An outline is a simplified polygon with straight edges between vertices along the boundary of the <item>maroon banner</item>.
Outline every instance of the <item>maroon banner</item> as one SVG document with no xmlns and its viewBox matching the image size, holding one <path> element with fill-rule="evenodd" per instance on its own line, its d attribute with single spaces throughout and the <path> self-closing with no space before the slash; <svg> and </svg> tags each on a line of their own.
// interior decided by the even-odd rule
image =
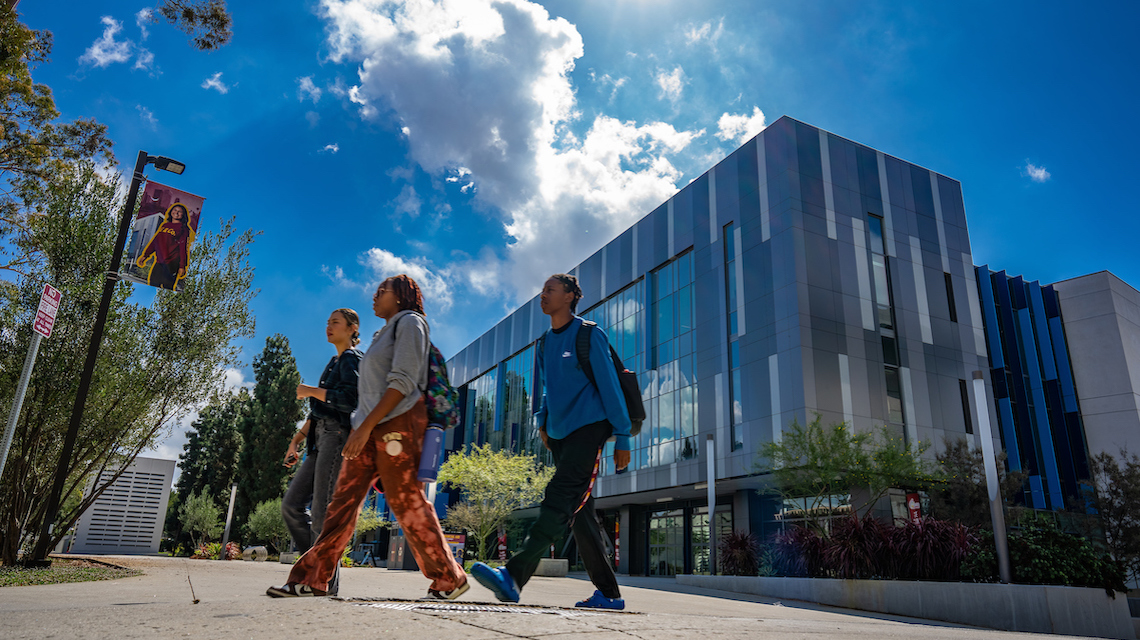
<svg viewBox="0 0 1140 640">
<path fill-rule="evenodd" d="M 123 279 L 177 291 L 183 290 L 182 282 L 189 271 L 189 258 L 198 229 L 204 198 L 150 180 L 144 189 L 127 252 L 124 270 L 121 274 Z"/>
<path fill-rule="evenodd" d="M 921 506 L 920 495 L 917 493 L 908 493 L 906 496 L 906 504 L 910 521 L 917 524 L 921 519 Z"/>
</svg>

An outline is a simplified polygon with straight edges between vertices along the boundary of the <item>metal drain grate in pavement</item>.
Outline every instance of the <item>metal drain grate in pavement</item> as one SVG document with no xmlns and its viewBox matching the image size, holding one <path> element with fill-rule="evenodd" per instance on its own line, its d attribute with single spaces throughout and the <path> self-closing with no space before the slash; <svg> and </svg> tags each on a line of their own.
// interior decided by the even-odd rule
<svg viewBox="0 0 1140 640">
<path fill-rule="evenodd" d="M 351 598 L 342 600 L 350 605 L 378 608 L 411 611 L 464 612 L 487 612 L 521 614 L 545 614 L 566 617 L 581 617 L 611 614 L 625 614 L 629 612 L 606 610 L 587 610 L 581 609 L 531 605 L 493 604 L 384 599 Z"/>
</svg>

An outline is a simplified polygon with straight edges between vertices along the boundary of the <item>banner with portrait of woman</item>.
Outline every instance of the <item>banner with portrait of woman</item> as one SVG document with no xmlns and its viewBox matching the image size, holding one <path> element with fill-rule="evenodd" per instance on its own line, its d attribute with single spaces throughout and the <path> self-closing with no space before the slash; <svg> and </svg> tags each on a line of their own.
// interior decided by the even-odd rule
<svg viewBox="0 0 1140 640">
<path fill-rule="evenodd" d="M 190 267 L 189 262 L 192 247 L 196 238 L 204 198 L 150 180 L 141 194 L 141 201 L 126 252 L 125 264 L 121 276 L 125 279 L 180 292 Z"/>
</svg>

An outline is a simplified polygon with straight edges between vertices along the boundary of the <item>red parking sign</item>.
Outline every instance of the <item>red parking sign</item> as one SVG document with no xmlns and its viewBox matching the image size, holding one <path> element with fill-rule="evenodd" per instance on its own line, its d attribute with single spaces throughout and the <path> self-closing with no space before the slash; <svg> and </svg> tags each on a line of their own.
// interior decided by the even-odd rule
<svg viewBox="0 0 1140 640">
<path fill-rule="evenodd" d="M 50 285 L 45 284 L 33 326 L 34 331 L 46 338 L 50 337 L 56 316 L 62 297 L 61 292 Z"/>
</svg>

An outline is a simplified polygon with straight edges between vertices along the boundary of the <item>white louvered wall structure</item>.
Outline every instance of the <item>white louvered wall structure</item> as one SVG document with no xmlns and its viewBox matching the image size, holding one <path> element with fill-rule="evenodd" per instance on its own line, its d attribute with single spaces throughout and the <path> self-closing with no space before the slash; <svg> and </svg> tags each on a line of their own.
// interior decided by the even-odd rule
<svg viewBox="0 0 1140 640">
<path fill-rule="evenodd" d="M 140 457 L 111 485 L 79 519 L 76 531 L 76 540 L 70 552 L 88 554 L 149 554 L 158 553 L 176 461 Z M 113 477 L 114 471 L 109 471 L 99 481 L 100 485 Z"/>
</svg>

